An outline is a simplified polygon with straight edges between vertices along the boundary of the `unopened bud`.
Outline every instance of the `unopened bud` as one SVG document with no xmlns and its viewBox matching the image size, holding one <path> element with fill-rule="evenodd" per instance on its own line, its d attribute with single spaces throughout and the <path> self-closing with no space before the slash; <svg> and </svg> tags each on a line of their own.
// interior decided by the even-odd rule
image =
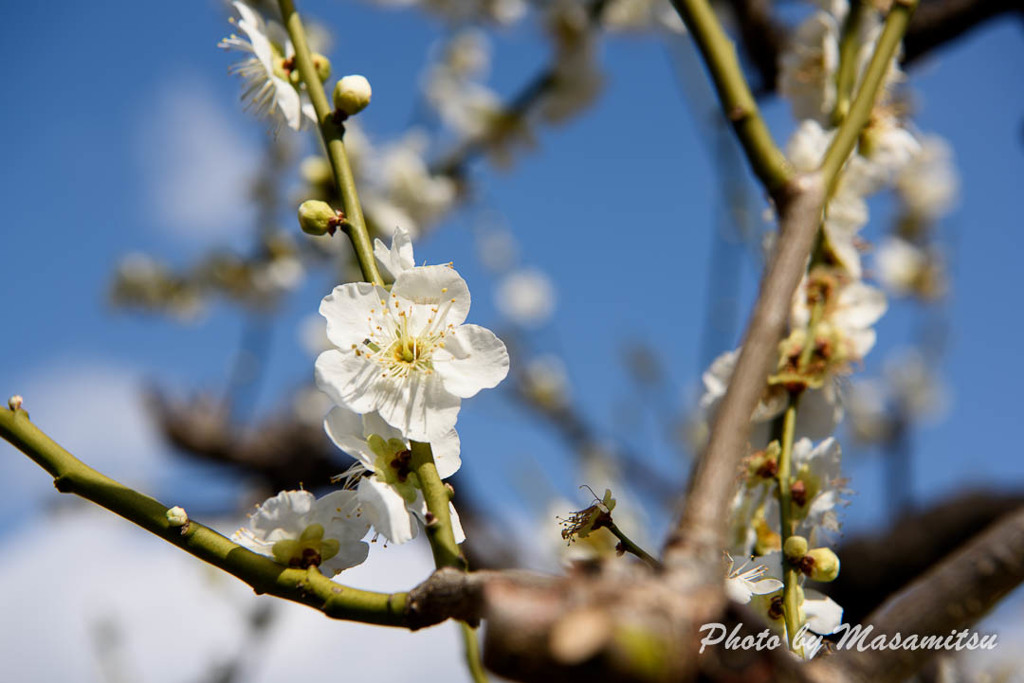
<svg viewBox="0 0 1024 683">
<path fill-rule="evenodd" d="M 8 405 L 9 409 L 13 411 L 17 411 L 22 408 L 23 401 L 23 397 L 20 395 L 14 395 L 9 398 Z"/>
<path fill-rule="evenodd" d="M 354 115 L 366 108 L 370 102 L 372 94 L 371 86 L 366 78 L 361 75 L 350 75 L 344 77 L 337 82 L 333 94 L 334 108 L 348 116 Z"/>
<path fill-rule="evenodd" d="M 840 562 L 838 557 L 830 548 L 816 548 L 808 551 L 807 556 L 814 560 L 809 576 L 812 580 L 820 582 L 830 582 L 836 579 L 839 573 L 840 567 Z"/>
<path fill-rule="evenodd" d="M 186 512 L 181 506 L 174 506 L 166 511 L 166 517 L 170 526 L 180 527 L 188 524 L 189 520 Z"/>
<path fill-rule="evenodd" d="M 808 553 L 808 543 L 805 537 L 799 536 L 790 536 L 785 542 L 783 550 L 786 558 L 797 559 L 801 558 Z"/>
<path fill-rule="evenodd" d="M 319 236 L 333 231 L 339 221 L 338 213 L 326 202 L 319 200 L 307 200 L 298 207 L 298 220 L 303 231 L 309 234 Z"/>
<path fill-rule="evenodd" d="M 312 53 L 312 61 L 318 77 L 321 83 L 326 82 L 330 76 L 331 72 L 331 65 L 329 60 L 321 54 L 317 53 Z"/>
</svg>

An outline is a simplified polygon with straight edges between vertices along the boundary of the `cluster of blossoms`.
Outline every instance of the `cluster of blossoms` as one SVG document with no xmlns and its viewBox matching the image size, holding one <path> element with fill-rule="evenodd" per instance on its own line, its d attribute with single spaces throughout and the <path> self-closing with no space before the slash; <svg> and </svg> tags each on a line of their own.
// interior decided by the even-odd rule
<svg viewBox="0 0 1024 683">
<path fill-rule="evenodd" d="M 839 379 L 861 363 L 875 343 L 874 325 L 888 308 L 883 290 L 865 283 L 861 255 L 865 243 L 860 234 L 869 217 L 867 198 L 884 189 L 895 189 L 905 205 L 904 217 L 899 223 L 907 233 L 936 218 L 936 211 L 948 208 L 956 180 L 949 170 L 949 158 L 909 127 L 901 112 L 895 88 L 903 76 L 892 62 L 857 150 L 842 168 L 823 212 L 821 238 L 790 308 L 788 335 L 779 344 L 777 365 L 752 419 L 751 449 L 734 502 L 728 588 L 734 600 L 752 603 L 783 634 L 788 623 L 826 636 L 841 624 L 842 609 L 827 597 L 801 586 L 805 578 L 829 582 L 838 575 L 839 560 L 829 548 L 839 529 L 837 510 L 845 501 L 839 446 L 831 436 L 844 414 Z M 859 3 L 852 18 L 846 0 L 837 0 L 813 11 L 795 32 L 781 60 L 779 90 L 789 101 L 800 123 L 786 150 L 795 169 L 809 173 L 818 167 L 856 91 L 882 28 L 878 12 L 868 3 Z M 935 290 L 937 277 L 920 250 L 907 239 L 888 238 L 876 261 L 882 281 L 894 292 Z M 719 357 L 703 377 L 705 392 L 700 405 L 706 419 L 715 412 L 733 372 L 737 351 Z M 842 93 L 840 43 L 852 39 L 857 47 L 850 92 Z M 785 615 L 783 571 L 795 570 L 800 580 L 785 591 L 795 591 L 799 615 Z M 783 420 L 787 411 L 796 411 L 788 453 L 783 453 Z M 733 558 L 753 558 L 732 571 Z M 780 476 L 783 457 L 789 474 L 784 482 Z"/>
<path fill-rule="evenodd" d="M 119 262 L 110 294 L 112 301 L 119 306 L 150 312 L 167 312 L 182 320 L 191 320 L 201 316 L 206 300 L 216 295 L 255 309 L 272 307 L 281 295 L 294 290 L 304 281 L 305 271 L 296 242 L 287 232 L 279 231 L 262 236 L 256 253 L 249 257 L 225 250 L 210 254 L 187 270 L 175 271 L 169 266 L 141 253 L 128 254 Z"/>
<path fill-rule="evenodd" d="M 344 474 L 345 488 L 317 500 L 305 492 L 284 492 L 263 504 L 251 518 L 250 528 L 235 535 L 240 543 L 294 567 L 320 563 L 301 558 L 337 558 L 332 565 L 319 564 L 336 572 L 366 559 L 355 545 L 370 529 L 394 543 L 404 543 L 416 536 L 419 524 L 430 521 L 418 469 L 428 452 L 441 480 L 451 476 L 460 466 L 460 442 L 455 426 L 462 400 L 500 383 L 508 373 L 509 360 L 505 345 L 488 329 L 464 323 L 471 305 L 466 283 L 450 265 L 416 266 L 409 234 L 398 228 L 389 247 L 377 239 L 374 254 L 383 273 L 394 282 L 389 288 L 362 282 L 340 285 L 322 301 L 319 311 L 327 321 L 326 335 L 334 348 L 323 351 L 315 362 L 317 384 L 334 404 L 323 424 L 330 439 L 357 462 Z M 465 539 L 454 506 L 449 503 L 456 543 Z"/>
</svg>

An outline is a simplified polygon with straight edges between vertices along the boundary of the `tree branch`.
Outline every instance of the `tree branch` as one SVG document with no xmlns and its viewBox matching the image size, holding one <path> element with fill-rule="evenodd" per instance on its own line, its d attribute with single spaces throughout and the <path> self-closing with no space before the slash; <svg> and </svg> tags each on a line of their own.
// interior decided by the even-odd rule
<svg viewBox="0 0 1024 683">
<path fill-rule="evenodd" d="M 683 513 L 665 548 L 665 563 L 670 566 L 683 562 L 689 550 L 696 550 L 705 557 L 714 558 L 724 545 L 729 505 L 736 483 L 739 464 L 746 451 L 750 428 L 750 418 L 765 389 L 767 378 L 777 360 L 777 346 L 788 320 L 790 302 L 802 276 L 818 230 L 824 197 L 824 189 L 819 175 L 799 176 L 790 186 L 792 194 L 780 197 L 780 232 L 774 256 L 762 282 L 730 384 L 712 423 L 708 446 L 699 461 L 689 485 Z"/>
<path fill-rule="evenodd" d="M 794 176 L 794 171 L 774 141 L 762 117 L 741 69 L 734 45 L 723 30 L 707 0 L 672 0 L 673 5 L 686 25 L 702 55 L 721 102 L 723 112 L 732 124 L 756 175 L 769 193 L 778 194 Z"/>
<path fill-rule="evenodd" d="M 852 624 L 865 623 L 865 618 L 886 600 L 981 533 L 997 520 L 1024 505 L 1024 493 L 1004 493 L 992 491 L 977 491 L 939 502 L 929 509 L 910 513 L 892 520 L 888 532 L 845 539 L 836 552 L 842 559 L 842 570 L 838 578 L 827 586 L 827 594 L 844 607 L 844 620 Z"/>
<path fill-rule="evenodd" d="M 294 47 L 296 65 L 316 113 L 320 131 L 334 175 L 338 193 L 342 200 L 345 216 L 343 228 L 348 235 L 366 281 L 380 286 L 384 285 L 373 254 L 373 245 L 370 240 L 345 146 L 343 140 L 344 126 L 336 121 L 313 62 L 312 55 L 308 46 L 302 21 L 292 0 L 279 0 L 278 4 L 287 30 Z"/>
<path fill-rule="evenodd" d="M 1020 19 L 1024 19 L 1024 2 L 1019 0 L 924 0 L 920 5 L 904 37 L 903 65 L 908 66 L 927 55 L 933 50 L 959 38 L 990 19 L 997 17 L 1005 13 L 1013 13 Z"/>
<path fill-rule="evenodd" d="M 868 640 L 880 634 L 891 635 L 899 633 L 905 638 L 911 634 L 948 636 L 950 632 L 970 626 L 1024 580 L 1024 508 L 1020 508 L 992 526 L 984 533 L 885 603 L 866 620 L 874 628 Z M 832 657 L 812 664 L 808 672 L 818 681 L 840 683 L 881 683 L 900 681 L 918 669 L 935 652 L 927 649 L 913 650 L 891 649 L 860 651 L 856 649 L 844 649 Z"/>
<path fill-rule="evenodd" d="M 238 545 L 210 528 L 191 520 L 181 527 L 169 524 L 166 505 L 111 479 L 82 463 L 31 423 L 25 411 L 0 408 L 0 436 L 20 450 L 54 477 L 54 485 L 61 493 L 72 493 L 100 505 L 198 558 L 235 576 L 250 585 L 259 594 L 267 594 L 312 607 L 332 618 L 365 623 L 418 629 L 454 617 L 470 622 L 479 621 L 482 586 L 495 575 L 489 573 L 467 574 L 453 571 L 436 574 L 408 593 L 381 593 L 346 587 L 325 577 L 315 568 L 306 569 L 288 568 Z"/>
</svg>

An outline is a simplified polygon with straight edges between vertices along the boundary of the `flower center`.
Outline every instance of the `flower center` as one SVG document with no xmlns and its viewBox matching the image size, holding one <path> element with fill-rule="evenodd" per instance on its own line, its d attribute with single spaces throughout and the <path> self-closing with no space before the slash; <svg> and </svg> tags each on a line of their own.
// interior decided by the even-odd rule
<svg viewBox="0 0 1024 683">
<path fill-rule="evenodd" d="M 384 320 L 374 326 L 369 336 L 364 342 L 368 355 L 382 366 L 383 376 L 395 379 L 403 379 L 414 373 L 430 374 L 434 372 L 434 353 L 437 348 L 444 348 L 444 337 L 456 327 L 444 322 L 454 300 L 447 302 L 445 306 L 432 305 L 420 330 L 413 330 L 410 320 L 413 316 L 413 306 L 404 311 L 396 296 L 392 294 L 392 302 L 380 301 Z"/>
<path fill-rule="evenodd" d="M 416 490 L 420 487 L 418 477 L 411 467 L 412 454 L 404 440 L 392 438 L 385 441 L 380 435 L 374 434 L 367 437 L 367 442 L 376 456 L 374 464 L 374 471 L 377 477 L 395 488 L 407 502 L 413 502 L 417 496 Z"/>
</svg>

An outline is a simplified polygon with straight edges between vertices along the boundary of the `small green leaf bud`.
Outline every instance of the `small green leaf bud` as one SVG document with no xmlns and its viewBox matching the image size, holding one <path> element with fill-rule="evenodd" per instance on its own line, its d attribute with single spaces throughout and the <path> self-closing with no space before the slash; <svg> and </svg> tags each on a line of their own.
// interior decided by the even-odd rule
<svg viewBox="0 0 1024 683">
<path fill-rule="evenodd" d="M 330 76 L 331 72 L 331 65 L 329 60 L 323 55 L 319 53 L 312 53 L 312 61 L 318 77 L 321 83 L 326 82 Z"/>
<path fill-rule="evenodd" d="M 820 582 L 830 582 L 836 579 L 839 573 L 840 567 L 840 561 L 836 554 L 829 548 L 817 548 L 810 550 L 807 554 L 808 558 L 814 559 L 809 576 L 812 580 Z"/>
<path fill-rule="evenodd" d="M 298 207 L 298 220 L 303 231 L 309 234 L 317 236 L 323 235 L 329 232 L 333 234 L 334 230 L 340 221 L 338 213 L 328 203 L 318 200 L 307 200 Z"/>
<path fill-rule="evenodd" d="M 372 94 L 371 86 L 366 78 L 361 75 L 350 75 L 344 77 L 337 82 L 333 94 L 334 108 L 347 116 L 352 116 L 363 110 L 370 102 Z"/>
<path fill-rule="evenodd" d="M 806 555 L 809 547 L 806 538 L 799 536 L 791 536 L 785 540 L 784 551 L 785 556 L 793 560 L 798 560 Z"/>
<path fill-rule="evenodd" d="M 176 527 L 181 527 L 186 525 L 189 521 L 186 511 L 181 506 L 174 506 L 166 511 L 166 517 L 170 525 Z"/>
</svg>

